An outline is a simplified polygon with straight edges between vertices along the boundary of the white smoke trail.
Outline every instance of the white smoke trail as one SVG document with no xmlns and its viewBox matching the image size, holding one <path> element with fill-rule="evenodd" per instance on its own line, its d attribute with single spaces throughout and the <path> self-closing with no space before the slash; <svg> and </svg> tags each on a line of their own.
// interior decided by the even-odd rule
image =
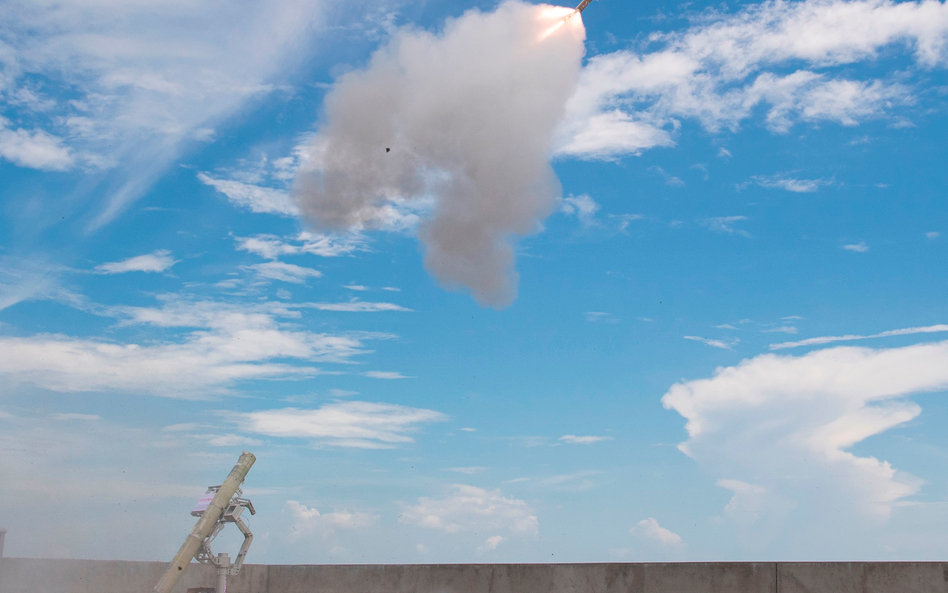
<svg viewBox="0 0 948 593">
<path fill-rule="evenodd" d="M 502 308 L 515 300 L 518 275 L 514 269 L 513 240 L 536 230 L 540 221 L 555 209 L 561 188 L 549 162 L 555 130 L 563 115 L 565 104 L 575 89 L 584 50 L 584 30 L 581 19 L 572 9 L 510 1 L 490 13 L 473 10 L 448 23 L 440 34 L 404 29 L 374 54 L 367 68 L 341 76 L 325 99 L 325 121 L 311 148 L 315 164 L 298 175 L 295 193 L 306 221 L 320 229 L 380 228 L 400 212 L 431 205 L 418 233 L 426 245 L 425 265 L 447 287 L 467 286 L 479 303 Z"/>
</svg>

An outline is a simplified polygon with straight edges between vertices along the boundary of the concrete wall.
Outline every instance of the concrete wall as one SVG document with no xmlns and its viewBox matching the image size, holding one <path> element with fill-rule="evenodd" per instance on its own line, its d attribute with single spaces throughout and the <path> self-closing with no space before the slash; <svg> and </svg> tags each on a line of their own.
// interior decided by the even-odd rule
<svg viewBox="0 0 948 593">
<path fill-rule="evenodd" d="M 608 564 L 453 565 L 245 565 L 240 576 L 228 580 L 228 593 L 948 593 L 948 563 L 612 563 Z M 55 560 L 7 558 L 0 560 L 0 593 L 149 593 L 168 564 L 164 563 L 78 560 Z M 174 593 L 186 593 L 188 588 L 214 587 L 214 569 L 192 563 Z"/>
</svg>

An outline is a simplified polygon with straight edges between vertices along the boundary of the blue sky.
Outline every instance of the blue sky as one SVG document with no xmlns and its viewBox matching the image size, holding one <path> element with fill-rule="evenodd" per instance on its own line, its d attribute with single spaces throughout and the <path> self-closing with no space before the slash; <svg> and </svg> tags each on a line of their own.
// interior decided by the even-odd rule
<svg viewBox="0 0 948 593">
<path fill-rule="evenodd" d="M 8 528 L 8 555 L 167 560 L 191 527 L 190 506 L 248 448 L 259 458 L 245 485 L 257 508 L 250 561 L 267 563 L 933 559 L 945 556 L 948 356 L 946 176 L 948 9 L 943 3 L 812 0 L 731 5 L 598 2 L 550 33 L 567 12 L 518 3 L 205 2 L 74 0 L 54 5 L 7 1 L 0 11 L 0 525 Z"/>
</svg>

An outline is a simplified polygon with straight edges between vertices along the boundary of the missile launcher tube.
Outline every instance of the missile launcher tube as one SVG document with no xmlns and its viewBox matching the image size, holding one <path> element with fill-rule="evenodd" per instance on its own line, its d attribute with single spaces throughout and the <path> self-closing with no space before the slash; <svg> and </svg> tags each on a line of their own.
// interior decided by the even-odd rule
<svg viewBox="0 0 948 593">
<path fill-rule="evenodd" d="M 155 593 L 170 593 L 179 580 L 206 538 L 215 527 L 220 517 L 246 476 L 256 459 L 252 453 L 244 451 L 226 479 L 220 487 L 213 499 L 201 516 L 160 580 L 154 589 Z"/>
</svg>

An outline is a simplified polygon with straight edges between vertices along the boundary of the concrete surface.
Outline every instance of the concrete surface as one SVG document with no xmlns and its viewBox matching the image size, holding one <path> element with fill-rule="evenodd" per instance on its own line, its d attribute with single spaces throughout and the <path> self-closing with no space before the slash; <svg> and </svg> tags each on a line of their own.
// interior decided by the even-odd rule
<svg viewBox="0 0 948 593">
<path fill-rule="evenodd" d="M 240 576 L 228 579 L 228 593 L 948 593 L 948 563 L 663 563 L 434 565 L 245 565 Z M 79 560 L 61 560 L 0 558 L 0 593 L 150 593 L 168 563 Z M 187 589 L 214 588 L 214 568 L 192 563 L 173 593 L 187 593 Z"/>
</svg>

